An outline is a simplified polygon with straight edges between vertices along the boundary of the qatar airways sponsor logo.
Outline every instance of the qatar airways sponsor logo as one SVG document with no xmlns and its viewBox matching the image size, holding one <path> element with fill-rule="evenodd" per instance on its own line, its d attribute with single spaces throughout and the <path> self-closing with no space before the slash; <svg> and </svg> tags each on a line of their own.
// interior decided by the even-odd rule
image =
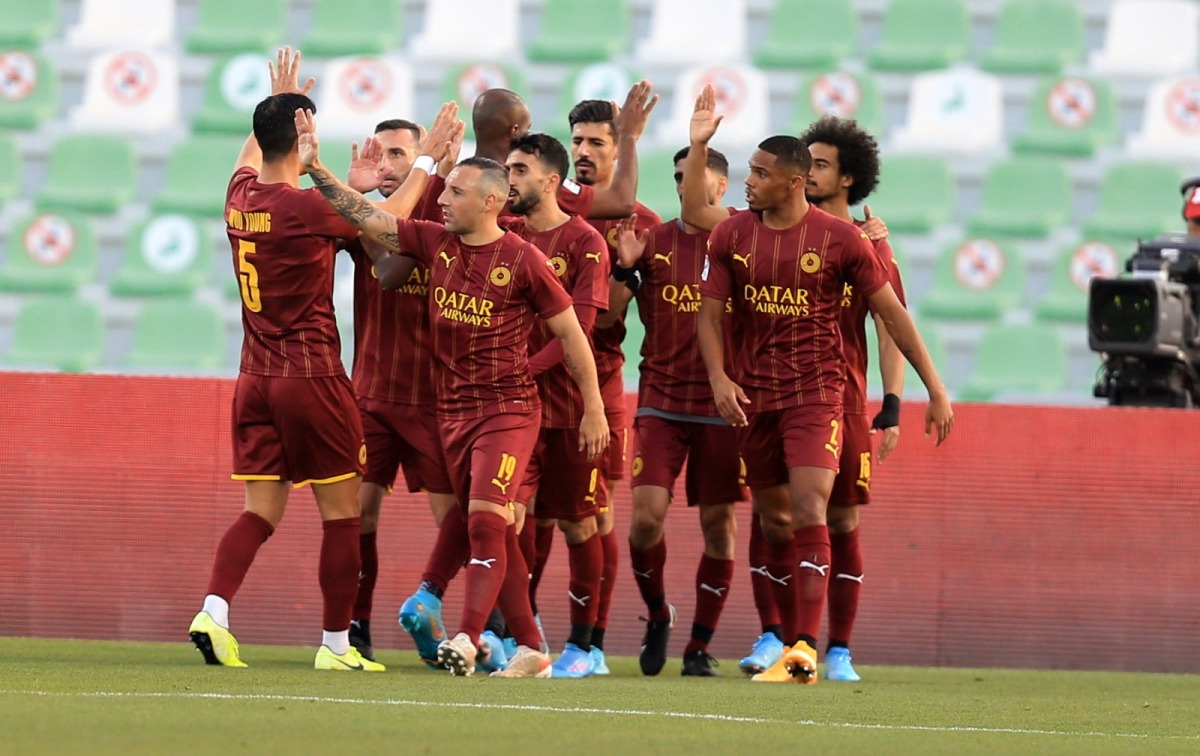
<svg viewBox="0 0 1200 756">
<path fill-rule="evenodd" d="M 678 313 L 699 313 L 701 297 L 698 284 L 686 284 L 680 285 L 668 284 L 661 287 L 660 294 L 661 299 L 675 308 Z M 732 300 L 726 302 L 726 312 L 732 312 Z"/>
<path fill-rule="evenodd" d="M 438 317 L 472 326 L 490 327 L 493 314 L 494 302 L 490 300 L 465 293 L 452 291 L 440 286 L 434 288 L 433 299 L 438 308 Z"/>
<path fill-rule="evenodd" d="M 807 289 L 793 288 L 776 285 L 763 285 L 745 284 L 743 298 L 754 306 L 754 312 L 775 316 L 808 317 L 810 313 L 810 293 Z"/>
</svg>

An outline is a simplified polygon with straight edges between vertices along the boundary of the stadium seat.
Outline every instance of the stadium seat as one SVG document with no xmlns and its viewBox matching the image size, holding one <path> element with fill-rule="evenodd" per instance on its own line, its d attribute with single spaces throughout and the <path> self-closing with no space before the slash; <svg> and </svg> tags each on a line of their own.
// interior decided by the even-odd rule
<svg viewBox="0 0 1200 756">
<path fill-rule="evenodd" d="M 677 67 L 693 65 L 709 65 L 741 61 L 745 56 L 746 20 L 745 0 L 657 0 L 652 4 L 649 35 L 637 44 L 634 58 L 639 65 Z M 703 40 L 703 44 L 697 44 L 697 40 Z"/>
<path fill-rule="evenodd" d="M 996 22 L 996 42 L 983 57 L 980 64 L 983 69 L 996 73 L 1017 74 L 1058 73 L 1064 66 L 1082 61 L 1085 44 L 1083 19 L 1077 3 L 1072 0 L 1008 0 L 1001 10 Z"/>
<path fill-rule="evenodd" d="M 948 374 L 948 365 L 944 338 L 935 323 L 917 321 L 916 326 L 935 366 L 946 387 L 952 390 L 952 376 Z M 866 338 L 868 357 L 867 382 L 868 394 L 873 397 L 881 397 L 883 386 L 879 365 L 878 340 L 873 316 L 866 319 Z M 904 396 L 912 400 L 927 396 L 920 378 L 913 367 L 906 360 L 904 384 Z"/>
<path fill-rule="evenodd" d="M 0 46 L 14 46 L 31 49 L 39 46 L 57 33 L 60 20 L 60 0 L 26 0 L 28 1 L 0 3 Z"/>
<path fill-rule="evenodd" d="M 0 53 L 0 128 L 33 130 L 58 113 L 59 81 L 57 71 L 40 55 L 32 51 L 12 49 Z"/>
<path fill-rule="evenodd" d="M 85 372 L 100 364 L 103 356 L 104 333 L 101 315 L 95 305 L 69 296 L 47 296 L 28 300 L 22 304 L 16 316 L 11 347 L 4 360 L 9 367 L 51 368 L 64 372 Z"/>
<path fill-rule="evenodd" d="M 192 218 L 177 214 L 159 215 L 138 225 L 127 238 L 120 269 L 109 285 L 110 293 L 119 296 L 148 296 L 189 294 L 194 290 L 211 282 L 213 274 L 213 240 L 211 235 Z"/>
<path fill-rule="evenodd" d="M 1161 79 L 1153 83 L 1146 98 L 1141 132 L 1129 134 L 1126 150 L 1127 156 L 1195 164 L 1200 157 L 1200 75 Z"/>
<path fill-rule="evenodd" d="M 95 235 L 92 225 L 86 217 L 71 213 L 37 213 L 18 220 L 9 235 L 4 265 L 0 270 L 0 290 L 14 292 L 74 292 L 78 287 L 95 279 L 98 268 Z"/>
<path fill-rule="evenodd" d="M 629 5 L 628 0 L 608 0 L 602 3 L 591 0 L 547 0 L 542 7 L 541 26 L 536 37 L 524 49 L 530 61 L 565 63 L 600 62 L 619 56 L 629 49 L 631 39 Z"/>
<path fill-rule="evenodd" d="M 680 217 L 680 202 L 674 179 L 673 155 L 687 143 L 682 143 L 677 147 L 668 147 L 640 152 L 639 159 L 638 200 L 657 213 L 665 220 Z"/>
<path fill-rule="evenodd" d="M 1108 11 L 1107 24 L 1103 47 L 1090 53 L 1088 64 L 1091 73 L 1098 76 L 1118 76 L 1149 77 L 1188 73 L 1195 70 L 1200 49 L 1200 5 L 1190 0 L 1117 0 Z"/>
<path fill-rule="evenodd" d="M 412 39 L 409 49 L 411 56 L 421 61 L 452 62 L 474 60 L 512 60 L 520 57 L 519 24 L 519 0 L 457 0 L 453 2 L 434 2 L 426 4 L 424 27 L 421 33 Z"/>
<path fill-rule="evenodd" d="M 138 168 L 134 150 L 129 141 L 115 136 L 78 134 L 64 137 L 55 144 L 50 153 L 47 182 L 36 196 L 36 205 L 42 209 L 73 209 L 97 213 L 112 213 L 135 198 L 138 178 Z"/>
<path fill-rule="evenodd" d="M 971 402 L 987 401 L 1005 393 L 1017 395 L 1045 394 L 1063 390 L 1067 382 L 1066 350 L 1058 333 L 1053 327 L 1041 324 L 1025 325 L 996 325 L 987 330 L 980 341 L 972 375 L 959 391 L 960 400 Z"/>
<path fill-rule="evenodd" d="M 69 47 L 84 50 L 110 49 L 114 47 L 137 46 L 164 48 L 174 42 L 176 2 L 160 0 L 82 0 L 79 22 L 67 32 L 66 40 Z"/>
<path fill-rule="evenodd" d="M 535 124 L 536 129 L 546 131 L 568 144 L 570 137 L 569 112 L 579 101 L 590 99 L 595 99 L 622 103 L 630 88 L 639 78 L 627 69 L 617 64 L 605 62 L 592 64 L 578 69 L 569 74 L 559 96 L 558 113 L 552 124 Z"/>
<path fill-rule="evenodd" d="M 1035 90 L 1031 103 L 1028 126 L 1012 140 L 1014 149 L 1021 153 L 1041 153 L 1083 158 L 1092 156 L 1099 148 L 1117 144 L 1120 134 L 1119 110 L 1110 83 L 1102 79 L 1090 79 L 1070 76 L 1044 78 Z"/>
<path fill-rule="evenodd" d="M 273 53 L 283 42 L 287 25 L 287 0 L 255 0 L 252 17 L 248 16 L 245 0 L 199 0 L 196 24 L 186 38 L 185 45 L 188 52 L 204 54 L 250 52 L 262 54 Z"/>
<path fill-rule="evenodd" d="M 415 106 L 415 83 L 413 70 L 402 57 L 361 57 L 351 56 L 329 60 L 322 77 L 324 83 L 317 96 L 318 120 L 321 133 L 335 139 L 348 139 L 360 141 L 374 132 L 375 125 L 382 120 L 400 117 L 412 117 Z"/>
<path fill-rule="evenodd" d="M 22 176 L 21 159 L 16 142 L 10 135 L 0 131 L 0 207 L 5 202 L 18 196 L 22 190 Z"/>
<path fill-rule="evenodd" d="M 869 200 L 875 213 L 884 218 L 892 231 L 924 234 L 941 224 L 949 222 L 954 217 L 956 192 L 954 179 L 947 162 L 940 157 L 913 155 L 886 155 L 882 160 L 879 186 Z"/>
<path fill-rule="evenodd" d="M 1025 290 L 1025 270 L 1023 262 L 1017 252 L 1003 242 L 984 238 L 974 238 L 945 247 L 937 258 L 932 289 L 917 305 L 922 316 L 951 319 L 994 319 L 1023 302 Z"/>
<path fill-rule="evenodd" d="M 165 370 L 175 372 L 191 372 L 199 370 L 218 370 L 225 363 L 226 335 L 221 313 L 209 305 L 181 298 L 148 302 L 139 313 L 134 326 L 133 347 L 122 363 L 127 367 L 142 370 Z"/>
<path fill-rule="evenodd" d="M 660 144 L 684 146 L 688 143 L 690 122 L 696 98 L 706 85 L 712 84 L 716 92 L 718 113 L 725 114 L 712 145 L 725 152 L 723 145 L 739 147 L 758 143 L 769 130 L 769 86 L 766 74 L 753 66 L 743 65 L 704 66 L 687 69 L 679 74 L 674 90 L 673 109 L 661 126 L 657 134 Z M 734 157 L 740 153 L 736 149 L 727 153 Z"/>
<path fill-rule="evenodd" d="M 970 22 L 963 0 L 894 0 L 886 6 L 880 43 L 869 54 L 870 65 L 877 70 L 916 71 L 943 68 L 967 57 L 970 43 Z"/>
<path fill-rule="evenodd" d="M 1006 145 L 1003 132 L 1003 92 L 999 77 L 967 68 L 922 73 L 913 77 L 905 122 L 894 131 L 891 144 L 896 150 L 962 155 L 975 155 L 1002 150 Z"/>
<path fill-rule="evenodd" d="M 451 70 L 442 82 L 441 102 L 456 100 L 459 106 L 459 112 L 466 125 L 466 139 L 473 139 L 473 126 L 471 112 L 476 98 L 485 91 L 492 88 L 505 88 L 519 93 L 528 91 L 521 68 L 497 63 L 480 61 L 461 65 Z M 463 150 L 463 156 L 471 154 Z M 535 126 L 540 130 L 541 126 Z"/>
<path fill-rule="evenodd" d="M 1037 157 L 1016 157 L 992 166 L 984 181 L 982 207 L 968 222 L 968 233 L 977 236 L 1005 235 L 1010 236 L 1045 237 L 1055 229 L 1068 225 L 1072 215 L 1072 188 L 1070 175 L 1065 164 L 1058 159 Z"/>
<path fill-rule="evenodd" d="M 1095 215 L 1084 223 L 1084 234 L 1104 238 L 1149 238 L 1168 231 L 1179 231 L 1182 227 L 1179 187 L 1185 176 L 1177 166 L 1162 163 L 1130 162 L 1112 166 L 1103 176 Z"/>
<path fill-rule="evenodd" d="M 1037 302 L 1035 312 L 1039 320 L 1081 322 L 1086 321 L 1090 280 L 1094 277 L 1108 278 L 1115 277 L 1122 268 L 1122 261 L 1132 250 L 1132 246 L 1128 249 L 1115 242 L 1092 239 L 1064 249 L 1055 257 L 1051 269 L 1049 289 L 1044 297 Z"/>
<path fill-rule="evenodd" d="M 350 55 L 378 55 L 402 46 L 404 41 L 401 4 L 393 0 L 314 0 L 311 25 L 299 48 L 307 55 L 326 57 Z"/>
<path fill-rule="evenodd" d="M 180 117 L 180 79 L 177 60 L 173 55 L 143 50 L 123 49 L 97 54 L 91 58 L 88 65 L 83 103 L 72 111 L 70 119 L 73 128 L 80 131 L 99 131 L 125 133 L 145 133 L 158 132 L 176 125 Z"/>
<path fill-rule="evenodd" d="M 874 75 L 868 72 L 858 73 L 841 70 L 818 73 L 804 78 L 796 92 L 790 130 L 796 133 L 804 132 L 815 120 L 824 115 L 853 119 L 879 139 L 883 137 L 884 119 L 883 98 Z"/>
<path fill-rule="evenodd" d="M 168 158 L 165 184 L 152 200 L 151 209 L 157 213 L 185 213 L 219 218 L 223 214 L 225 194 L 237 157 L 244 143 L 244 138 L 211 135 L 194 137 L 178 144 Z"/>
<path fill-rule="evenodd" d="M 779 0 L 772 9 L 767 26 L 767 37 L 753 50 L 752 59 L 758 67 L 774 69 L 808 69 L 834 67 L 843 60 L 855 57 L 858 40 L 858 22 L 855 10 L 850 0 Z"/>
<path fill-rule="evenodd" d="M 258 103 L 270 94 L 270 80 L 267 55 L 244 53 L 221 59 L 211 67 L 207 76 L 201 109 L 192 120 L 191 125 L 194 132 L 220 132 L 247 135 L 251 129 L 253 112 Z"/>
<path fill-rule="evenodd" d="M 645 336 L 645 330 L 639 312 L 636 298 L 629 301 L 625 319 L 626 335 L 622 343 L 622 350 L 626 356 L 622 369 L 625 386 L 627 391 L 636 391 L 640 377 L 640 352 Z"/>
</svg>

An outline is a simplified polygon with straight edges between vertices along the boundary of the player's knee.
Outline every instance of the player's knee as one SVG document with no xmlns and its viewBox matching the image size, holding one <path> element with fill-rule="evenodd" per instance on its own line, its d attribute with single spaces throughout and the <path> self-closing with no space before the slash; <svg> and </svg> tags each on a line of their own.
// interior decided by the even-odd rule
<svg viewBox="0 0 1200 756">
<path fill-rule="evenodd" d="M 648 512 L 639 512 L 635 510 L 630 523 L 630 542 L 633 547 L 641 550 L 649 548 L 659 541 L 661 536 L 664 524 L 663 520 Z"/>
<path fill-rule="evenodd" d="M 827 512 L 827 524 L 830 533 L 841 534 L 850 532 L 857 528 L 859 523 L 858 512 L 858 507 L 830 506 Z"/>
<path fill-rule="evenodd" d="M 701 524 L 705 547 L 705 553 L 714 558 L 727 559 L 734 558 L 736 535 L 736 523 L 732 505 L 721 505 L 701 508 Z"/>
<path fill-rule="evenodd" d="M 566 542 L 573 545 L 582 544 L 597 533 L 597 525 L 594 517 L 589 517 L 578 521 L 558 520 L 559 529 L 563 532 Z"/>
</svg>

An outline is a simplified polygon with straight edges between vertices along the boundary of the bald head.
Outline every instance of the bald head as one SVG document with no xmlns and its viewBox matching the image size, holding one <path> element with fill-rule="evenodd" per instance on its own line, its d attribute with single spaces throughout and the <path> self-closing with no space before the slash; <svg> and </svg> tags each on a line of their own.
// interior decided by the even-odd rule
<svg viewBox="0 0 1200 756">
<path fill-rule="evenodd" d="M 473 129 L 478 141 L 506 139 L 510 141 L 524 135 L 529 129 L 531 118 L 527 105 L 519 95 L 507 89 L 494 88 L 484 91 L 475 101 L 472 112 Z"/>
</svg>

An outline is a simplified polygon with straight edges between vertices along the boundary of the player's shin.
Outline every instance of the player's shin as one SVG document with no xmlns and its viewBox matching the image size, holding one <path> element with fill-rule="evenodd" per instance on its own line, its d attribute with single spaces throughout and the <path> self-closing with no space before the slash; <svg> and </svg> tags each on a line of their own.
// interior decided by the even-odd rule
<svg viewBox="0 0 1200 756">
<path fill-rule="evenodd" d="M 670 618 L 670 611 L 666 602 L 663 571 L 665 566 L 667 551 L 664 534 L 654 545 L 644 549 L 636 548 L 631 540 L 629 551 L 636 584 L 649 612 L 650 620 L 658 622 L 667 622 Z"/>
<path fill-rule="evenodd" d="M 275 529 L 265 520 L 252 512 L 242 512 L 224 534 L 218 546 L 206 593 L 224 599 L 226 615 L 228 602 L 232 601 L 252 564 L 258 550 L 273 533 Z M 214 616 L 214 620 L 223 627 L 228 627 L 228 618 Z"/>
<path fill-rule="evenodd" d="M 359 535 L 360 519 L 355 517 L 324 521 L 319 563 L 319 581 L 324 601 L 323 624 L 326 635 L 324 644 L 335 654 L 345 654 L 349 649 L 348 631 L 353 607 L 358 591 L 357 579 L 361 564 L 359 549 Z"/>
<path fill-rule="evenodd" d="M 829 529 L 824 524 L 799 527 L 795 531 L 796 566 L 795 570 L 797 622 L 798 637 L 806 642 L 815 649 L 821 618 L 825 602 L 831 561 Z"/>
<path fill-rule="evenodd" d="M 489 613 L 496 604 L 508 565 L 506 535 L 508 527 L 503 516 L 489 511 L 475 511 L 468 516 L 468 530 L 470 545 L 470 556 L 466 569 L 466 585 L 460 632 L 465 634 L 476 644 L 486 624 Z"/>
<path fill-rule="evenodd" d="M 830 533 L 831 555 L 830 580 L 828 588 L 829 633 L 829 646 L 849 647 L 863 585 L 864 565 L 859 540 L 859 528 L 843 533 Z"/>
<path fill-rule="evenodd" d="M 567 642 L 585 651 L 590 650 L 592 633 L 596 622 L 601 577 L 603 566 L 603 552 L 599 535 L 594 533 L 581 543 L 568 543 L 568 556 L 570 575 L 568 594 L 570 606 L 571 631 Z"/>
<path fill-rule="evenodd" d="M 518 644 L 535 649 L 539 646 L 540 638 L 529 601 L 529 575 L 528 568 L 523 558 L 515 527 L 510 526 L 506 534 L 507 568 L 498 598 L 497 604 L 506 621 L 507 628 Z"/>
</svg>

